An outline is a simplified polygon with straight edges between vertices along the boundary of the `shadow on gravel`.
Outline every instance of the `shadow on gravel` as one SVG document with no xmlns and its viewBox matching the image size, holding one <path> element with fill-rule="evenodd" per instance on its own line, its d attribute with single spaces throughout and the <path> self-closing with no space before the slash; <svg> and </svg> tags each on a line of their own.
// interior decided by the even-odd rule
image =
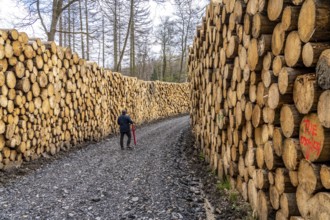
<svg viewBox="0 0 330 220">
<path fill-rule="evenodd" d="M 202 188 L 205 194 L 206 199 L 208 200 L 211 205 L 209 211 L 212 215 L 210 219 L 214 219 L 221 220 L 219 219 L 234 220 L 241 219 L 250 220 L 257 219 L 253 215 L 252 211 L 249 204 L 243 200 L 243 199 L 236 190 L 230 188 L 230 184 L 227 182 L 220 182 L 216 176 L 211 170 L 209 165 L 205 161 L 195 144 L 193 135 L 190 130 L 183 134 L 182 139 L 182 145 L 186 156 L 189 161 L 189 166 L 192 171 L 194 171 L 197 178 L 201 179 L 203 187 Z"/>
</svg>

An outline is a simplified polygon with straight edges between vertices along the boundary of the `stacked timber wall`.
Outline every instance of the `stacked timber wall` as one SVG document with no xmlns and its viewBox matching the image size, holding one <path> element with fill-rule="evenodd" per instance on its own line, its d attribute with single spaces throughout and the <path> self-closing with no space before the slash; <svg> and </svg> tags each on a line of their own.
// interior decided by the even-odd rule
<svg viewBox="0 0 330 220">
<path fill-rule="evenodd" d="M 0 168 L 10 164 L 19 164 L 24 160 L 28 161 L 39 157 L 45 153 L 52 154 L 81 142 L 89 140 L 98 140 L 107 135 L 118 131 L 117 118 L 120 114 L 122 109 L 126 108 L 132 119 L 138 124 L 144 122 L 188 112 L 189 104 L 189 84 L 182 84 L 155 82 L 147 82 L 102 69 L 95 63 L 91 63 L 79 58 L 77 54 L 71 52 L 70 48 L 60 48 L 53 42 L 42 43 L 39 39 L 30 40 L 25 33 L 20 33 L 15 30 L 0 30 L 0 164 Z"/>
<path fill-rule="evenodd" d="M 196 138 L 211 166 L 217 171 L 219 178 L 229 177 L 231 183 L 251 205 L 261 219 L 330 219 L 330 90 L 330 51 L 330 1 L 326 0 L 218 0 L 208 6 L 202 25 L 198 27 L 193 46 L 190 48 L 189 69 L 191 80 L 191 121 Z"/>
</svg>

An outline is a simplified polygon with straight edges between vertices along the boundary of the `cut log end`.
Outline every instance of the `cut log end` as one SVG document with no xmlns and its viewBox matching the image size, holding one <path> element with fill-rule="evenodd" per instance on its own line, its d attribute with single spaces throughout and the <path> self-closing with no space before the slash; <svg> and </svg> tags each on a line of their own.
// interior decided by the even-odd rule
<svg viewBox="0 0 330 220">
<path fill-rule="evenodd" d="M 318 118 L 317 114 L 311 113 L 313 114 L 306 115 L 302 120 L 300 125 L 300 129 L 299 136 L 301 149 L 303 153 L 305 158 L 310 161 L 316 161 L 320 162 L 329 161 L 330 157 L 329 136 L 328 132 L 326 133 Z"/>
<path fill-rule="evenodd" d="M 315 19 L 316 15 L 315 14 L 316 10 L 316 6 L 314 1 L 312 0 L 306 0 L 303 5 L 300 12 L 298 22 L 298 28 L 299 36 L 302 41 L 306 43 L 309 41 L 313 34 L 315 26 Z"/>
<path fill-rule="evenodd" d="M 301 42 L 297 31 L 292 31 L 288 36 L 286 40 L 285 50 L 284 55 L 285 53 L 285 58 L 286 64 L 290 67 L 292 67 L 296 65 L 298 61 L 301 56 Z"/>
<path fill-rule="evenodd" d="M 318 85 L 323 89 L 330 89 L 330 49 L 323 51 L 320 56 L 319 61 L 318 61 L 316 70 L 317 80 Z"/>
</svg>

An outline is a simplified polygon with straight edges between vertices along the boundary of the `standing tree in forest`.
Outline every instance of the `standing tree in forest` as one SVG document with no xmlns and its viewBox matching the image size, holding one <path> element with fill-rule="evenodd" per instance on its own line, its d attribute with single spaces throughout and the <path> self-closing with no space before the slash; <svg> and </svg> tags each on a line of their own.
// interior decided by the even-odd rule
<svg viewBox="0 0 330 220">
<path fill-rule="evenodd" d="M 156 37 L 158 42 L 161 46 L 162 60 L 162 69 L 159 80 L 163 80 L 165 78 L 167 67 L 167 55 L 171 47 L 174 43 L 175 23 L 171 21 L 169 17 L 165 17 L 164 19 L 161 19 L 161 22 L 156 31 Z"/>
<path fill-rule="evenodd" d="M 192 43 L 195 28 L 199 21 L 199 17 L 198 15 L 201 11 L 199 6 L 194 4 L 194 2 L 190 0 L 174 0 L 175 4 L 175 13 L 176 17 L 175 21 L 178 33 L 180 54 L 180 64 L 179 75 L 178 77 L 180 82 L 182 80 L 182 76 L 186 71 L 186 59 L 187 55 L 188 45 Z"/>
<path fill-rule="evenodd" d="M 16 0 L 24 4 L 29 12 L 28 19 L 19 20 L 19 25 L 13 25 L 17 28 L 37 23 L 45 33 L 44 38 L 50 41 L 58 41 L 60 46 L 71 48 L 83 58 L 96 61 L 102 66 L 124 74 L 148 80 L 153 74 L 153 79 L 173 81 L 185 81 L 187 48 L 192 41 L 196 19 L 200 20 L 198 8 L 206 0 L 170 0 L 174 8 L 174 14 L 170 18 L 163 18 L 159 26 L 153 27 L 159 19 L 151 20 L 150 8 L 153 2 L 162 5 L 167 5 L 169 1 L 161 0 L 66 0 Z M 155 45 L 151 44 L 156 40 L 161 49 L 160 55 L 155 52 Z"/>
<path fill-rule="evenodd" d="M 57 31 L 57 25 L 60 18 L 61 14 L 69 8 L 73 4 L 80 0 L 67 0 L 69 1 L 59 0 L 46 1 L 36 0 L 21 0 L 21 2 L 25 4 L 30 11 L 29 19 L 23 19 L 21 26 L 31 25 L 37 21 L 35 20 L 40 20 L 43 29 L 47 37 L 48 41 L 55 41 L 55 35 Z"/>
</svg>

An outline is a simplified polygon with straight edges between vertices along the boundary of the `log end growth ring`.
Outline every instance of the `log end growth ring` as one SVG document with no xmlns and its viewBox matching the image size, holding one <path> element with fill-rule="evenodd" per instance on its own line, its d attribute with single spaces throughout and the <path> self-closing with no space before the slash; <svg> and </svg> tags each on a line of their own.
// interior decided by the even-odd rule
<svg viewBox="0 0 330 220">
<path fill-rule="evenodd" d="M 267 12 L 269 20 L 274 21 L 279 17 L 282 11 L 283 7 L 283 0 L 269 0 L 268 3 Z"/>
<path fill-rule="evenodd" d="M 293 97 L 295 105 L 298 110 L 301 114 L 307 114 L 311 109 L 313 105 L 314 99 L 314 92 L 315 94 L 314 87 L 314 74 L 310 74 L 308 75 L 304 75 L 297 77 L 294 84 Z"/>
<path fill-rule="evenodd" d="M 282 109 L 281 107 L 280 118 L 280 122 L 283 134 L 284 134 L 284 136 L 288 138 L 291 137 L 294 129 L 295 123 L 294 125 L 294 120 L 292 112 L 289 106 L 287 105 L 283 105 Z"/>
<path fill-rule="evenodd" d="M 283 30 L 282 24 L 280 23 L 275 26 L 272 37 L 272 51 L 275 56 L 279 55 L 281 52 L 283 48 L 285 37 L 285 32 Z"/>
<path fill-rule="evenodd" d="M 302 6 L 301 10 L 299 14 L 298 23 L 298 29 L 299 35 L 301 40 L 306 43 L 309 41 L 313 34 L 314 33 L 316 16 L 316 6 L 314 0 L 306 0 Z"/>
<path fill-rule="evenodd" d="M 330 90 L 327 90 L 322 93 L 319 99 L 318 105 L 317 109 L 318 107 L 317 114 L 318 112 L 318 117 L 322 125 L 327 128 L 330 128 L 330 116 L 329 112 L 330 108 Z"/>
<path fill-rule="evenodd" d="M 285 50 L 285 59 L 286 63 L 289 67 L 293 67 L 298 61 L 301 56 L 301 42 L 297 31 L 292 31 L 288 36 L 286 41 Z"/>
</svg>

